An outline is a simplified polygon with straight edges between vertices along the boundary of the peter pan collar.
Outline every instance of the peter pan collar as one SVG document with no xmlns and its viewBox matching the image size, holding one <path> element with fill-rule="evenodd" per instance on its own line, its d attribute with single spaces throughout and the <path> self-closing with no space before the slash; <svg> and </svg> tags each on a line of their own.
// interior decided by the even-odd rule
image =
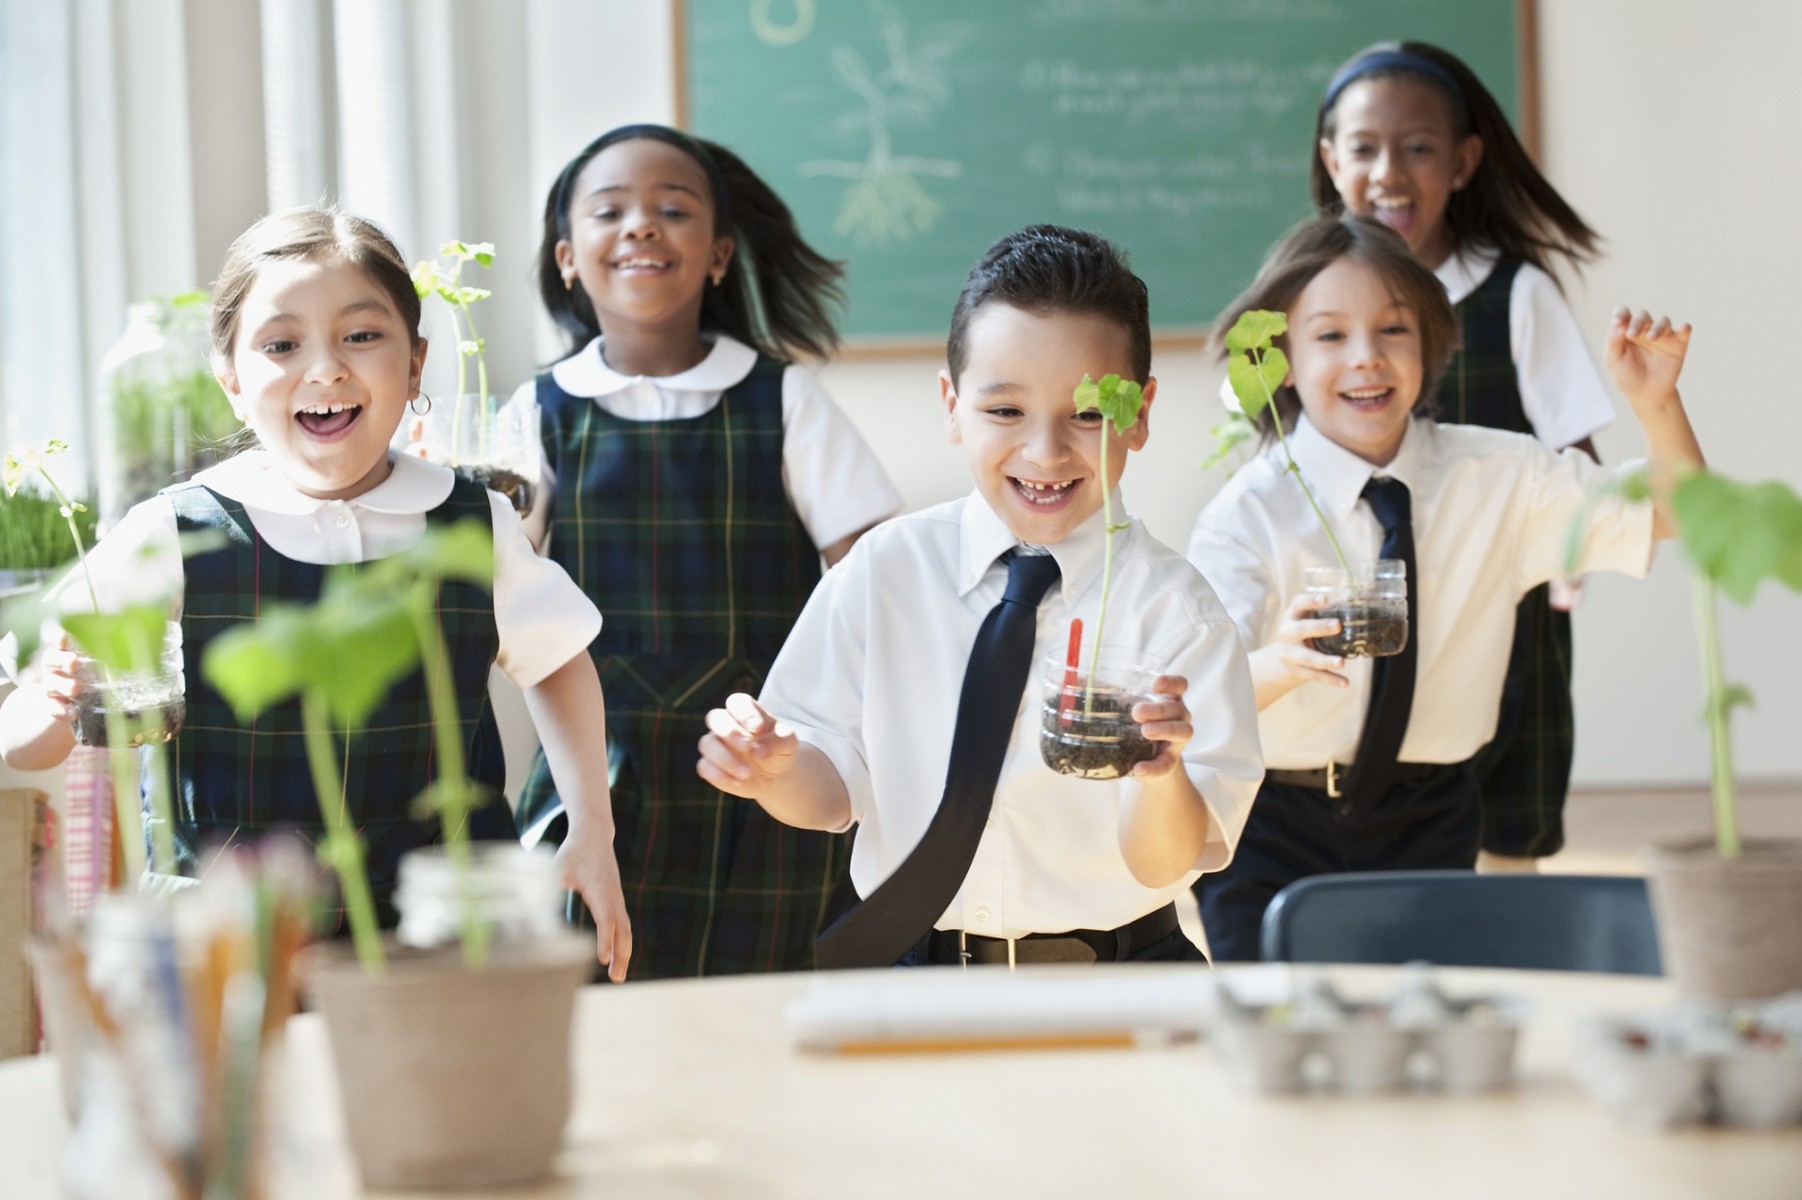
<svg viewBox="0 0 1802 1200">
<path fill-rule="evenodd" d="M 1451 304 L 1458 304 L 1476 290 L 1491 274 L 1500 257 L 1499 251 L 1486 245 L 1476 244 L 1458 250 L 1446 258 L 1434 272 L 1446 290 Z"/>
<path fill-rule="evenodd" d="M 196 475 L 192 480 L 251 508 L 277 514 L 306 516 L 334 503 L 375 512 L 395 514 L 424 513 L 439 506 L 450 494 L 456 477 L 450 469 L 411 455 L 388 452 L 392 468 L 387 478 L 361 495 L 337 502 L 305 495 L 293 487 L 266 451 L 250 449 Z"/>
<path fill-rule="evenodd" d="M 960 556 L 956 582 L 958 594 L 962 597 L 977 587 L 1000 556 L 1022 544 L 991 509 L 979 491 L 974 491 L 965 501 L 960 520 Z M 1055 544 L 1031 549 L 1048 551 L 1059 563 L 1061 593 L 1066 610 L 1072 607 L 1099 575 L 1105 552 L 1105 518 L 1100 509 L 1073 532 Z M 1119 534 L 1124 546 L 1135 534 L 1120 489 L 1116 488 L 1112 498 L 1113 509 L 1130 527 Z"/>
<path fill-rule="evenodd" d="M 662 390 L 713 393 L 723 392 L 741 382 L 755 365 L 757 355 L 754 349 L 725 334 L 702 334 L 714 344 L 708 354 L 699 364 L 675 375 L 655 378 L 656 386 Z M 590 398 L 609 395 L 627 389 L 646 377 L 621 375 L 606 364 L 602 352 L 602 339 L 597 337 L 580 351 L 551 367 L 551 374 L 558 387 L 571 396 Z"/>
</svg>

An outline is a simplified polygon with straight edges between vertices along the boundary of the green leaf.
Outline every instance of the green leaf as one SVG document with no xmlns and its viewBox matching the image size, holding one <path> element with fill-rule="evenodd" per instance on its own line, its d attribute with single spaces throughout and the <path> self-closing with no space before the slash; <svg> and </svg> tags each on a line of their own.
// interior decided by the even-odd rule
<svg viewBox="0 0 1802 1200">
<path fill-rule="evenodd" d="M 26 469 L 22 463 L 11 454 L 7 454 L 4 459 L 3 476 L 5 494 L 10 497 L 16 494 L 25 474 Z"/>
<path fill-rule="evenodd" d="M 1225 344 L 1229 352 L 1236 353 L 1269 347 L 1275 338 L 1287 331 L 1286 313 L 1265 310 L 1248 310 L 1240 315 L 1226 335 Z"/>
<path fill-rule="evenodd" d="M 1254 421 L 1260 416 L 1271 400 L 1262 386 L 1259 371 L 1245 351 L 1234 351 L 1228 358 L 1228 381 L 1244 416 Z"/>
<path fill-rule="evenodd" d="M 1265 352 L 1258 366 L 1258 372 L 1264 387 L 1272 396 L 1288 376 L 1290 371 L 1290 365 L 1281 347 L 1272 347 Z"/>
<path fill-rule="evenodd" d="M 1121 381 L 1118 376 L 1109 375 L 1102 382 L 1103 394 L 1099 406 L 1104 416 L 1113 422 L 1116 433 L 1123 435 L 1136 423 L 1143 404 L 1143 393 L 1140 383 L 1131 380 Z M 1111 391 L 1107 385 L 1110 379 L 1115 383 Z"/>
<path fill-rule="evenodd" d="M 1716 715 L 1714 711 L 1718 704 L 1720 717 L 1729 716 L 1734 709 L 1741 707 L 1750 708 L 1754 707 L 1754 698 L 1749 689 L 1743 685 L 1731 684 L 1724 687 L 1717 701 L 1712 699 L 1705 707 L 1702 715 L 1704 721 L 1709 721 Z"/>
<path fill-rule="evenodd" d="M 469 286 L 459 286 L 452 295 L 453 302 L 461 304 L 470 304 L 492 296 L 491 290 Z"/>
<path fill-rule="evenodd" d="M 256 625 L 239 625 L 217 636 L 207 647 L 202 659 L 202 674 L 231 707 L 238 720 L 247 724 L 275 705 L 297 694 L 304 685 L 300 662 L 300 648 L 308 637 L 309 613 L 304 607 L 264 606 Z"/>
<path fill-rule="evenodd" d="M 1672 502 L 1684 548 L 1703 575 L 1717 584 L 1732 600 L 1743 605 L 1750 602 L 1762 581 L 1773 580 L 1802 593 L 1802 499 L 1788 485 L 1775 481 L 1747 485 L 1705 470 L 1689 474 L 1673 491 Z"/>
<path fill-rule="evenodd" d="M 348 728 L 360 727 L 396 683 L 412 672 L 419 662 L 419 646 L 404 596 L 396 595 L 378 605 L 325 603 L 317 607 L 310 639 L 300 649 L 300 668 L 306 683 L 320 690 L 334 718 Z"/>
<path fill-rule="evenodd" d="M 1076 411 L 1081 412 L 1099 408 L 1100 396 L 1100 386 L 1086 373 L 1073 392 L 1073 400 Z"/>
<path fill-rule="evenodd" d="M 1255 436 L 1257 432 L 1256 425 L 1242 413 L 1230 413 L 1225 420 L 1210 430 L 1215 443 L 1214 451 L 1201 464 L 1203 470 L 1211 470 L 1224 461 L 1239 445 Z"/>
<path fill-rule="evenodd" d="M 128 673 L 155 670 L 159 666 L 168 613 L 157 604 L 132 607 L 117 613 L 98 614 L 90 613 L 71 614 L 63 618 L 62 624 L 86 654 L 113 672 Z"/>
</svg>

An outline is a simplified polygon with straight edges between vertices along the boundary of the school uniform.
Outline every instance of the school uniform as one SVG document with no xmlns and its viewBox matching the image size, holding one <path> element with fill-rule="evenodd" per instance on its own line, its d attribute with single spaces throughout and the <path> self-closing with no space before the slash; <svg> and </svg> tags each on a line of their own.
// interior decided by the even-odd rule
<svg viewBox="0 0 1802 1200">
<path fill-rule="evenodd" d="M 1259 920 L 1272 895 L 1297 877 L 1329 871 L 1473 866 L 1482 818 L 1469 761 L 1492 737 L 1512 643 L 1514 609 L 1525 592 L 1564 571 L 1571 525 L 1583 521 L 1575 570 L 1645 575 L 1652 556 L 1652 507 L 1609 490 L 1629 468 L 1602 468 L 1577 450 L 1555 454 L 1528 436 L 1413 419 L 1392 464 L 1379 469 L 1327 439 L 1303 416 L 1290 439 L 1290 449 L 1349 558 L 1377 558 L 1383 532 L 1370 502 L 1360 498 L 1373 479 L 1398 479 L 1411 495 L 1416 594 L 1408 635 L 1416 644 L 1415 682 L 1391 791 L 1365 804 L 1331 796 L 1324 768 L 1349 775 L 1371 700 L 1373 660 L 1347 659 L 1348 689 L 1302 684 L 1259 713 L 1259 726 L 1269 772 L 1233 865 L 1199 884 L 1204 923 L 1215 959 L 1256 959 Z M 1272 642 L 1292 598 L 1304 590 L 1304 568 L 1336 564 L 1329 541 L 1274 443 L 1241 468 L 1200 515 L 1188 557 L 1207 575 L 1251 648 Z"/>
<path fill-rule="evenodd" d="M 358 498 L 324 501 L 294 491 L 264 452 L 241 454 L 133 508 L 90 556 L 100 591 L 113 603 L 157 601 L 170 596 L 182 629 L 187 712 L 167 759 L 174 801 L 178 867 L 189 874 L 204 869 L 207 843 L 283 829 L 316 839 L 324 830 L 306 758 L 298 701 L 285 702 L 244 725 L 206 680 L 201 663 L 211 640 L 275 603 L 307 603 L 318 599 L 328 565 L 375 561 L 408 548 L 430 528 L 475 519 L 494 532 L 493 591 L 457 581 L 442 585 L 439 606 L 471 777 L 493 789 L 494 799 L 471 815 L 471 834 L 495 839 L 516 836 L 501 790 L 505 770 L 487 690 L 489 668 L 498 664 L 521 688 L 530 688 L 582 651 L 600 627 L 600 614 L 558 567 L 534 555 L 507 500 L 414 457 L 396 456 L 390 477 Z M 397 683 L 363 728 L 341 736 L 346 797 L 366 849 L 366 864 L 381 921 L 393 924 L 392 896 L 399 858 L 406 850 L 440 840 L 439 820 L 414 817 L 412 801 L 434 776 L 431 719 L 421 672 Z M 183 561 L 178 539 L 196 533 L 212 534 L 213 544 Z M 86 589 L 63 584 L 69 603 Z"/>
<path fill-rule="evenodd" d="M 820 574 L 819 549 L 894 513 L 901 500 L 867 446 L 808 371 L 761 355 L 722 335 L 701 364 L 678 375 L 657 380 L 619 375 L 606 365 L 598 339 L 518 392 L 513 403 L 535 405 L 545 452 L 545 480 L 529 527 L 543 528 L 548 557 L 564 566 L 588 595 L 606 598 L 609 623 L 591 648 L 605 691 L 613 804 L 624 894 L 635 933 L 634 976 L 646 978 L 807 968 L 813 965 L 813 939 L 842 889 L 847 849 L 841 837 L 789 828 L 699 780 L 694 767 L 706 712 L 735 691 L 756 692 Z M 561 808 L 540 754 L 522 791 L 519 815 L 524 828 L 552 827 Z"/>
<path fill-rule="evenodd" d="M 1612 422 L 1614 409 L 1575 319 L 1552 278 L 1538 268 L 1481 246 L 1452 254 L 1437 270 L 1460 319 L 1463 347 L 1447 369 L 1438 394 L 1438 419 L 1532 434 L 1554 451 L 1586 439 Z M 1563 845 L 1562 813 L 1574 749 L 1574 717 L 1571 693 L 1572 645 L 1570 614 L 1551 608 L 1548 584 L 1530 590 L 1517 608 L 1514 643 L 1493 739 L 1471 764 L 1483 799 L 1483 848 L 1499 854 L 1534 857 L 1552 854 Z"/>
<path fill-rule="evenodd" d="M 1174 552 L 1155 541 L 1135 518 L 1115 539 L 1113 579 L 1103 643 L 1142 650 L 1167 673 L 1185 676 L 1195 733 L 1183 752 L 1184 767 L 1210 809 L 1210 837 L 1186 877 L 1164 888 L 1147 888 L 1133 878 L 1119 850 L 1118 807 L 1142 785 L 1131 779 L 1093 781 L 1057 774 L 1042 762 L 1039 739 L 1044 661 L 1064 662 L 1071 619 L 1081 617 L 1090 646 L 1097 630 L 1105 535 L 1100 512 L 1046 551 L 1057 561 L 1059 577 L 1037 609 L 1033 668 L 1018 706 L 989 813 L 966 878 L 933 927 L 978 943 L 1079 930 L 1110 932 L 1162 911 L 1199 872 L 1221 869 L 1231 857 L 1261 772 L 1248 667 L 1236 630 L 1206 582 Z M 855 831 L 850 874 L 859 897 L 870 897 L 920 842 L 946 789 L 947 761 L 971 647 L 985 616 L 1001 597 L 1008 573 L 1001 560 L 1017 541 L 978 494 L 886 522 L 865 536 L 816 590 L 770 673 L 760 701 L 832 762 L 847 788 Z M 1199 958 L 1179 932 L 1126 957 Z M 949 938 L 931 938 L 905 961 L 942 960 Z"/>
</svg>

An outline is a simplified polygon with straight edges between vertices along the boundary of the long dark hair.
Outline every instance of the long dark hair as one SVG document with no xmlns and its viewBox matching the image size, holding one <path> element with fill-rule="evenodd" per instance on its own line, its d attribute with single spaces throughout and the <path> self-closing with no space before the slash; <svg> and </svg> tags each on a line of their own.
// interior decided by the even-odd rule
<svg viewBox="0 0 1802 1200">
<path fill-rule="evenodd" d="M 1334 74 L 1317 116 L 1316 143 L 1334 138 L 1337 99 L 1354 82 L 1391 77 L 1413 78 L 1434 87 L 1447 99 L 1457 139 L 1474 133 L 1483 141 L 1484 153 L 1472 178 L 1449 198 L 1445 221 L 1458 246 L 1471 239 L 1494 246 L 1503 256 L 1529 262 L 1555 278 L 1553 259 L 1561 256 L 1576 270 L 1596 256 L 1602 239 L 1550 184 L 1527 154 L 1498 103 L 1471 69 L 1456 56 L 1427 42 L 1380 42 L 1354 55 Z M 1317 149 L 1313 159 L 1310 182 L 1313 201 L 1321 214 L 1336 215 L 1345 208 Z"/>
<path fill-rule="evenodd" d="M 737 246 L 719 286 L 704 286 L 699 326 L 702 331 L 724 333 L 770 356 L 785 358 L 801 353 L 828 358 L 839 343 L 834 310 L 843 305 L 843 265 L 818 253 L 804 240 L 786 203 L 737 156 L 718 144 L 661 125 L 637 124 L 615 128 L 592 141 L 564 167 L 547 196 L 538 261 L 538 283 L 541 300 L 559 327 L 569 336 L 571 354 L 601 334 L 598 319 L 588 296 L 581 287 L 566 288 L 556 258 L 556 245 L 570 236 L 570 208 L 575 181 L 592 158 L 615 143 L 641 139 L 659 140 L 683 150 L 701 166 L 708 180 L 715 209 L 715 236 L 731 236 Z"/>
<path fill-rule="evenodd" d="M 1444 287 L 1433 272 L 1416 259 L 1399 233 L 1371 219 L 1343 214 L 1310 218 L 1292 228 L 1269 252 L 1252 284 L 1226 307 L 1214 325 L 1213 342 L 1226 357 L 1225 336 L 1243 313 L 1254 310 L 1288 311 L 1315 278 L 1340 259 L 1351 259 L 1371 267 L 1398 301 L 1412 309 L 1419 324 L 1423 377 L 1415 411 L 1426 412 L 1442 375 L 1460 346 L 1460 326 Z M 1298 391 L 1286 382 L 1274 391 L 1273 401 L 1286 429 L 1292 429 L 1302 407 Z M 1274 424 L 1268 407 L 1258 416 L 1257 425 L 1267 441 L 1274 436 Z M 1288 334 L 1277 339 L 1287 352 Z"/>
</svg>

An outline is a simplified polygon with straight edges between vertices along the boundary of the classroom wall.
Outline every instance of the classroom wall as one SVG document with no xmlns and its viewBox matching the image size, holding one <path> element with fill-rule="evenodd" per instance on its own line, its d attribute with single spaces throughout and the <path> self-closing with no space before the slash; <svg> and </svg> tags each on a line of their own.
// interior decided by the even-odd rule
<svg viewBox="0 0 1802 1200">
<path fill-rule="evenodd" d="M 1802 487 L 1802 424 L 1771 349 L 1785 346 L 1790 280 L 1802 262 L 1802 232 L 1787 214 L 1802 190 L 1802 157 L 1794 153 L 1802 80 L 1791 59 L 1802 38 L 1802 8 L 1787 0 L 1743 0 L 1726 23 L 1716 5 L 1673 0 L 1647 21 L 1641 0 L 1541 1 L 1539 11 L 1544 164 L 1556 184 L 1608 239 L 1608 258 L 1569 288 L 1583 325 L 1598 335 L 1617 300 L 1667 310 L 1698 327 L 1684 391 L 1712 464 L 1741 478 L 1777 477 Z M 523 51 L 485 62 L 480 87 L 514 90 L 524 101 L 469 116 L 488 153 L 476 184 L 509 267 L 497 287 L 491 339 L 493 370 L 508 386 L 556 351 L 523 283 L 544 190 L 562 163 L 594 134 L 620 121 L 674 118 L 671 5 L 627 0 L 525 0 Z M 1708 770 L 1687 578 L 1677 553 L 1666 550 L 1646 583 L 1597 578 L 1577 616 L 1578 784 L 1681 785 L 1703 781 Z M 834 363 L 823 372 L 830 389 L 870 439 L 911 507 L 950 498 L 968 487 L 956 450 L 943 443 L 935 380 L 940 358 L 931 354 Z M 1217 370 L 1193 349 L 1159 352 L 1152 443 L 1127 474 L 1126 495 L 1154 532 L 1179 546 L 1217 481 L 1198 471 L 1216 409 Z M 1802 776 L 1794 728 L 1802 724 L 1802 650 L 1790 632 L 1802 614 L 1797 597 L 1767 592 L 1748 610 L 1728 610 L 1722 621 L 1729 671 L 1759 698 L 1737 721 L 1738 765 L 1746 778 Z M 1634 456 L 1643 444 L 1621 401 L 1621 421 L 1597 441 L 1610 462 Z M 224 246 L 233 230 L 202 230 L 196 244 Z M 959 281 L 947 279 L 947 314 Z"/>
</svg>

